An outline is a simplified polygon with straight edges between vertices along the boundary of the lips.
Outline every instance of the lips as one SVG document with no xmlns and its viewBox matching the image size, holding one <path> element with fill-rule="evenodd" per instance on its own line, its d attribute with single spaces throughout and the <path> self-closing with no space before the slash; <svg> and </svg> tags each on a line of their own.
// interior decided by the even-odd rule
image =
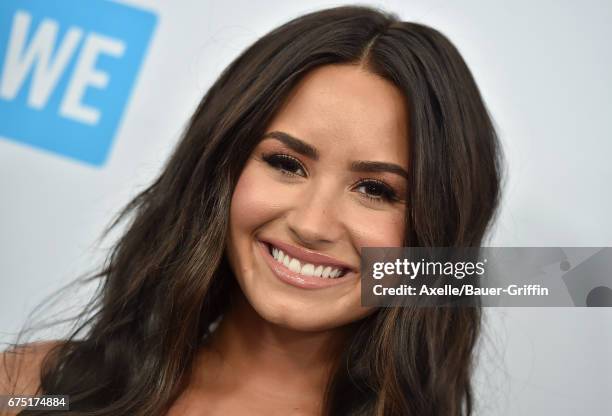
<svg viewBox="0 0 612 416">
<path fill-rule="evenodd" d="M 297 247 L 279 241 L 267 240 L 258 240 L 262 255 L 275 275 L 282 281 L 301 288 L 319 288 L 337 285 L 345 282 L 357 276 L 356 269 L 349 265 L 326 255 Z"/>
</svg>

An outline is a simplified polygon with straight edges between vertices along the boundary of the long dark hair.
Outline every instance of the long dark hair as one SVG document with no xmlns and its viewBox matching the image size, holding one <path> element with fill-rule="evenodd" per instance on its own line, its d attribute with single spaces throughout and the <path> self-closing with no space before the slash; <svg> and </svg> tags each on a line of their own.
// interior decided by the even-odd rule
<svg viewBox="0 0 612 416">
<path fill-rule="evenodd" d="M 100 289 L 85 321 L 48 355 L 40 377 L 42 393 L 70 395 L 70 415 L 163 415 L 185 388 L 194 357 L 211 324 L 224 312 L 233 278 L 224 255 L 231 195 L 245 162 L 264 133 L 268 123 L 300 79 L 313 68 L 328 64 L 356 64 L 392 82 L 406 97 L 409 114 L 410 165 L 409 194 L 405 224 L 406 246 L 480 246 L 494 216 L 500 194 L 501 156 L 495 131 L 474 79 L 456 48 L 439 32 L 424 25 L 400 21 L 395 15 L 366 7 L 339 7 L 303 15 L 268 33 L 243 52 L 223 72 L 202 99 L 178 145 L 155 181 L 138 195 L 113 220 L 105 233 L 128 217 L 129 223 L 99 272 L 87 279 L 100 282 Z M 481 309 L 474 307 L 416 308 L 382 308 L 359 322 L 329 381 L 323 409 L 326 415 L 463 415 L 472 413 L 472 353 L 479 334 Z"/>
</svg>

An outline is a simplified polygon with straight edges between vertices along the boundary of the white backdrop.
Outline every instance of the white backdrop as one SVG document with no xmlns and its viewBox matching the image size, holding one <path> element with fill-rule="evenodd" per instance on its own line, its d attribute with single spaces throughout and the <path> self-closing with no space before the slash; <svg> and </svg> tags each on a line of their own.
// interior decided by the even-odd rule
<svg viewBox="0 0 612 416">
<path fill-rule="evenodd" d="M 499 218 L 490 246 L 612 246 L 611 139 L 612 93 L 612 27 L 612 3 L 605 1 L 500 1 L 466 0 L 459 2 L 433 1 L 383 1 L 368 3 L 398 13 L 402 19 L 425 23 L 443 32 L 458 47 L 472 71 L 498 128 L 508 163 L 508 177 Z M 275 26 L 305 12 L 346 3 L 318 1 L 196 1 L 133 0 L 125 3 L 157 13 L 158 23 L 106 163 L 99 168 L 0 137 L 0 327 L 2 342 L 13 339 L 6 334 L 19 330 L 29 311 L 51 292 L 100 264 L 114 237 L 98 248 L 94 242 L 113 215 L 155 176 L 176 142 L 199 99 L 224 67 L 244 48 Z M 608 397 L 612 384 L 612 308 L 486 309 L 486 322 L 477 375 L 476 393 L 480 415 L 612 415 L 612 403 Z"/>
</svg>

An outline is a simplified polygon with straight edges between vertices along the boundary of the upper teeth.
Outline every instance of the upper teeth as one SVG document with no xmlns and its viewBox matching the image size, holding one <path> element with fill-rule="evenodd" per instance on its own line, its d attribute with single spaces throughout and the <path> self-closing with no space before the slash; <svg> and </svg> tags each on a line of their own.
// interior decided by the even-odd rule
<svg viewBox="0 0 612 416">
<path fill-rule="evenodd" d="M 281 263 L 292 271 L 308 276 L 314 276 L 326 278 L 335 278 L 341 275 L 343 269 L 321 265 L 317 265 L 310 263 L 302 263 L 298 260 L 289 256 L 279 249 L 272 247 L 272 254 L 275 260 Z"/>
</svg>

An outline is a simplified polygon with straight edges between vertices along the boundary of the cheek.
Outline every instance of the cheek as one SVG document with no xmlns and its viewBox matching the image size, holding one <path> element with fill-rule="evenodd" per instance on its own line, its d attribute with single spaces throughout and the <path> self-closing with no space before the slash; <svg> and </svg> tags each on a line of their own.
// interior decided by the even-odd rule
<svg viewBox="0 0 612 416">
<path fill-rule="evenodd" d="M 353 213 L 348 213 L 347 218 L 347 224 L 350 224 L 355 245 L 359 247 L 399 247 L 403 246 L 405 234 L 405 216 L 403 207 L 398 207 L 397 209 L 382 211 L 371 210 L 367 211 L 358 210 Z"/>
<path fill-rule="evenodd" d="M 243 171 L 238 181 L 232 197 L 230 213 L 230 225 L 232 234 L 235 232 L 249 232 L 254 230 L 259 226 L 273 219 L 279 211 L 279 204 L 269 197 L 271 195 L 268 176 L 255 166 L 253 162 L 249 162 Z"/>
</svg>

